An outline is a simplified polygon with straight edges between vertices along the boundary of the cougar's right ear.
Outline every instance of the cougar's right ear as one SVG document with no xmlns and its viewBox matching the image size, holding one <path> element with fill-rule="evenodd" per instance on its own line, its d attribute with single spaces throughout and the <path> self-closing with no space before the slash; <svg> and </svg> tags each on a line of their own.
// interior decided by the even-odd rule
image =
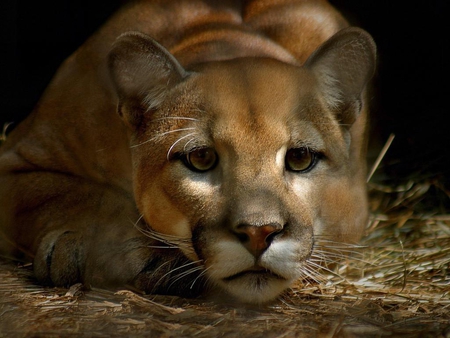
<svg viewBox="0 0 450 338">
<path fill-rule="evenodd" d="M 165 99 L 168 89 L 175 85 L 188 75 L 178 61 L 162 46 L 157 42 L 148 36 L 138 32 L 128 32 L 119 36 L 113 45 L 108 57 L 108 64 L 111 77 L 119 98 L 119 113 L 126 123 L 131 126 L 137 126 L 142 118 L 143 113 L 147 112 L 158 108 Z"/>
<path fill-rule="evenodd" d="M 360 112 L 362 103 L 362 94 L 367 84 L 374 74 L 376 63 L 376 46 L 371 36 L 366 32 L 359 28 L 351 27 L 342 30 L 337 33 L 319 47 L 308 59 L 305 63 L 305 67 L 311 70 L 317 79 L 323 96 L 328 107 L 335 112 L 337 119 L 345 126 L 350 127 L 356 119 Z"/>
</svg>

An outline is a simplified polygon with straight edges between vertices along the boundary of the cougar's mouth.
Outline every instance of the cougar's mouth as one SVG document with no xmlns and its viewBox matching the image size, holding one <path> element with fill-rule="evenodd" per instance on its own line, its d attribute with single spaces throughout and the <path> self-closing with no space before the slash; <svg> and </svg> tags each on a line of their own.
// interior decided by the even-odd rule
<svg viewBox="0 0 450 338">
<path fill-rule="evenodd" d="M 268 269 L 258 266 L 253 267 L 253 268 L 242 271 L 236 274 L 230 276 L 223 279 L 225 281 L 232 281 L 238 279 L 242 277 L 247 277 L 249 276 L 265 278 L 266 279 L 273 278 L 281 280 L 285 280 L 287 279 L 283 277 L 274 273 Z"/>
</svg>

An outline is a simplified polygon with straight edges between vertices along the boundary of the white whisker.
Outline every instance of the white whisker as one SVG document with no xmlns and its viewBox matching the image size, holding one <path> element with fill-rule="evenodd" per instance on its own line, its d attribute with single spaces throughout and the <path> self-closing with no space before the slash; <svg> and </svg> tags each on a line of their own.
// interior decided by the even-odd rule
<svg viewBox="0 0 450 338">
<path fill-rule="evenodd" d="M 360 258 L 352 256 L 329 253 L 330 252 L 317 252 L 311 256 L 311 258 L 325 262 L 330 263 L 338 263 L 338 264 L 344 261 L 353 261 L 368 264 L 372 264 L 362 258 Z"/>
<path fill-rule="evenodd" d="M 187 237 L 185 238 L 173 235 L 163 234 L 155 231 L 149 227 L 146 229 L 144 229 L 140 227 L 136 227 L 140 232 L 146 236 L 170 246 L 172 246 L 187 245 L 191 243 L 191 239 Z"/>
<path fill-rule="evenodd" d="M 325 278 L 316 271 L 313 269 L 306 267 L 304 267 L 301 272 L 302 272 L 303 275 L 307 277 L 303 279 L 309 279 L 318 284 L 320 284 L 324 282 L 325 280 Z"/>
<path fill-rule="evenodd" d="M 201 266 L 197 266 L 177 275 L 172 277 L 173 281 L 169 284 L 168 288 L 169 288 L 174 284 L 181 279 L 185 278 L 185 277 L 198 271 L 202 271 L 203 269 L 203 267 Z M 196 279 L 198 278 L 197 276 Z"/>
<path fill-rule="evenodd" d="M 149 122 L 152 123 L 160 121 L 169 119 L 180 120 L 197 121 L 195 122 L 199 121 L 199 119 L 188 117 L 184 117 L 170 116 L 166 116 L 168 117 L 163 117 L 154 119 Z"/>
<path fill-rule="evenodd" d="M 325 266 L 322 266 L 311 261 L 308 261 L 308 264 L 316 269 L 321 269 L 333 275 L 338 277 L 343 278 L 342 276 L 335 272 Z"/>
<path fill-rule="evenodd" d="M 170 270 L 162 276 L 160 278 L 155 284 L 155 286 L 159 284 L 163 279 L 175 271 L 182 269 L 193 264 L 197 264 L 201 261 L 193 261 L 186 264 L 182 265 Z"/>
<path fill-rule="evenodd" d="M 362 245 L 342 242 L 331 240 L 324 238 L 324 236 L 317 236 L 316 239 L 316 244 L 319 245 L 323 246 L 330 245 L 334 248 L 354 248 L 359 249 L 367 247 Z"/>
<path fill-rule="evenodd" d="M 182 140 L 195 134 L 196 133 L 191 133 L 186 135 L 182 137 L 181 137 L 176 141 L 175 141 L 169 149 L 166 156 L 166 157 L 169 162 L 170 156 L 170 154 L 172 150 L 175 146 L 178 143 Z"/>
<path fill-rule="evenodd" d="M 197 128 L 191 127 L 187 128 L 183 128 L 172 130 L 165 132 L 164 132 L 153 137 L 148 140 L 135 145 L 131 145 L 130 148 L 135 148 L 139 146 L 143 145 L 161 137 L 171 133 L 183 131 L 190 130 L 194 130 Z"/>
<path fill-rule="evenodd" d="M 157 272 L 164 267 L 164 266 L 169 265 L 174 261 L 174 259 L 170 259 L 172 260 L 169 260 L 165 262 L 160 265 L 153 271 L 152 272 L 152 276 L 156 275 Z M 155 284 L 155 288 L 156 286 L 157 285 L 159 281 L 156 283 Z"/>
<path fill-rule="evenodd" d="M 143 219 L 144 215 L 142 213 L 137 220 L 135 220 L 137 221 L 133 223 L 134 227 L 138 229 L 139 230 L 141 229 L 138 227 L 138 223 Z"/>
<path fill-rule="evenodd" d="M 204 276 L 211 267 L 211 266 L 205 269 L 204 266 L 202 266 L 203 270 L 194 280 L 191 284 L 190 289 L 192 289 L 194 285 L 197 281 L 200 278 Z"/>
<path fill-rule="evenodd" d="M 187 147 L 187 145 L 191 142 L 195 140 L 195 138 L 190 139 L 188 142 L 187 141 L 183 148 L 184 151 L 186 151 Z"/>
</svg>

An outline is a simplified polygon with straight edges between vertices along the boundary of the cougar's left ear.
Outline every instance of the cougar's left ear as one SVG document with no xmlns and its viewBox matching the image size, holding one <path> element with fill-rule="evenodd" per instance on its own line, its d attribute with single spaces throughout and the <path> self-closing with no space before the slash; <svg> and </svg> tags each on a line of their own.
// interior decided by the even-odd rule
<svg viewBox="0 0 450 338">
<path fill-rule="evenodd" d="M 317 79 L 323 96 L 328 107 L 335 112 L 340 123 L 351 126 L 360 112 L 362 104 L 362 94 L 365 87 L 374 74 L 376 63 L 376 46 L 371 36 L 362 29 L 352 27 L 341 30 L 320 46 L 308 59 L 305 63 L 305 67 L 311 70 Z"/>
<path fill-rule="evenodd" d="M 178 61 L 163 47 L 157 42 L 146 35 L 138 32 L 128 32 L 118 37 L 109 54 L 108 59 L 109 71 L 119 98 L 119 113 L 128 125 L 135 126 L 138 124 L 142 117 L 143 112 L 157 109 L 163 101 L 168 89 L 178 83 L 188 75 Z"/>
</svg>

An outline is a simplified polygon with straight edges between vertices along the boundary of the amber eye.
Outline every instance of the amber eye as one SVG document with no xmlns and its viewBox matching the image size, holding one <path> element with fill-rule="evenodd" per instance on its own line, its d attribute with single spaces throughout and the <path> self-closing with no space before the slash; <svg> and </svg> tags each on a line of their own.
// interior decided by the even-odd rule
<svg viewBox="0 0 450 338">
<path fill-rule="evenodd" d="M 203 172 L 213 169 L 216 165 L 218 161 L 218 157 L 214 149 L 210 148 L 200 148 L 194 150 L 186 155 L 183 161 L 186 166 L 190 169 L 194 171 Z"/>
<path fill-rule="evenodd" d="M 311 169 L 314 165 L 316 161 L 316 154 L 307 147 L 301 147 L 299 148 L 293 148 L 287 151 L 285 161 L 286 168 L 291 171 L 300 172 L 305 172 Z"/>
</svg>

